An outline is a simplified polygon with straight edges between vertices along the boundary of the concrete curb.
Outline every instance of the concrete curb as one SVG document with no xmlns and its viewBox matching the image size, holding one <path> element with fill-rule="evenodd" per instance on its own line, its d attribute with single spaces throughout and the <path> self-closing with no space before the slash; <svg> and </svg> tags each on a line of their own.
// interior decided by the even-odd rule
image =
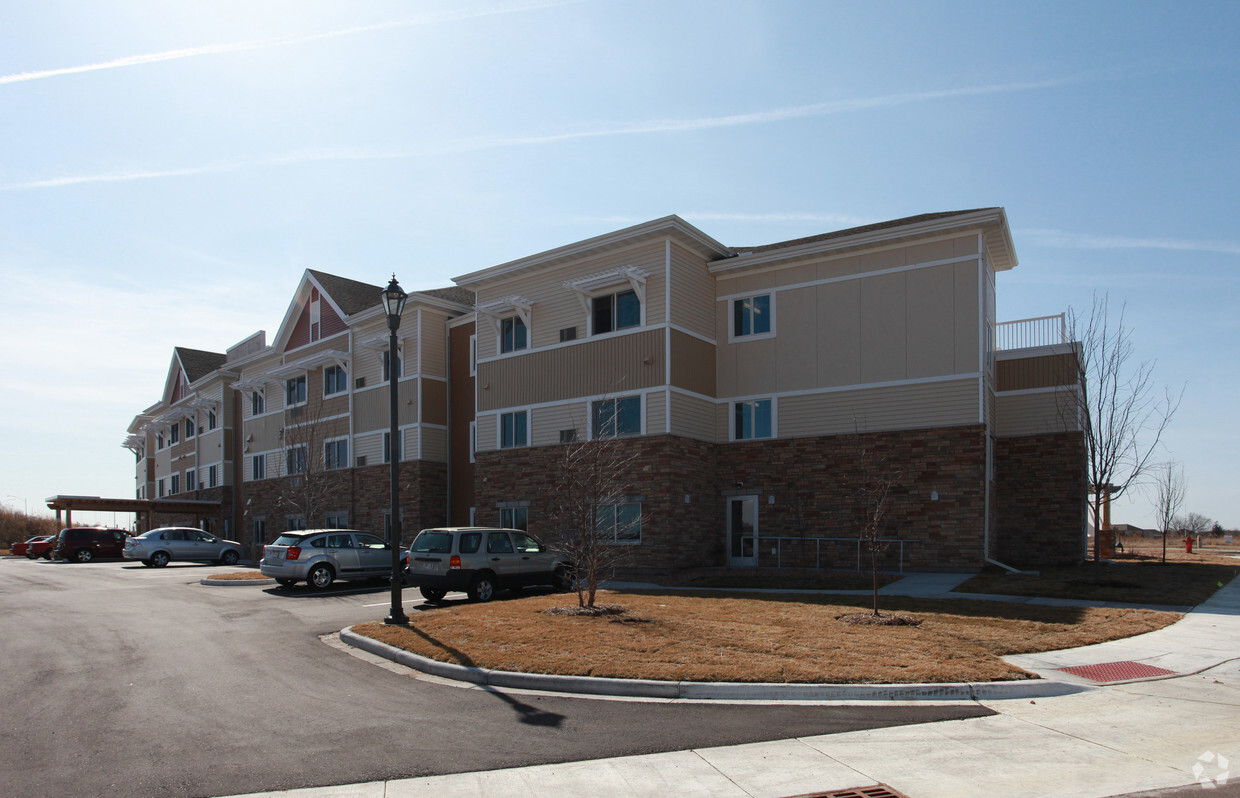
<svg viewBox="0 0 1240 798">
<path fill-rule="evenodd" d="M 1088 686 L 1043 679 L 996 682 L 939 684 L 887 684 L 883 685 L 683 682 L 537 674 L 501 671 L 440 662 L 396 648 L 353 632 L 350 626 L 340 632 L 341 642 L 422 672 L 448 679 L 487 686 L 606 696 L 696 700 L 828 700 L 837 701 L 984 700 L 1034 698 L 1064 695 L 1095 689 Z"/>
<path fill-rule="evenodd" d="M 275 580 L 270 578 L 256 579 L 236 579 L 232 580 L 218 579 L 214 579 L 210 577 L 200 578 L 200 584 L 210 586 L 244 586 L 259 585 L 263 586 L 276 584 Z"/>
</svg>

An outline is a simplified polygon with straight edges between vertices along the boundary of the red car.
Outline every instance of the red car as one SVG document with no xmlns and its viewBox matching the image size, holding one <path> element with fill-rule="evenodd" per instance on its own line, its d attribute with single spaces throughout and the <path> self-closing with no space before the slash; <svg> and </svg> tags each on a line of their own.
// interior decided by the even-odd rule
<svg viewBox="0 0 1240 798">
<path fill-rule="evenodd" d="M 23 542 L 13 544 L 10 548 L 10 554 L 17 556 L 26 555 L 30 544 L 37 540 L 41 539 L 41 536 L 35 536 Z"/>
<path fill-rule="evenodd" d="M 52 551 L 56 543 L 56 536 L 45 536 L 28 541 L 28 547 L 25 556 L 30 559 L 35 559 L 40 557 L 50 560 Z"/>
</svg>

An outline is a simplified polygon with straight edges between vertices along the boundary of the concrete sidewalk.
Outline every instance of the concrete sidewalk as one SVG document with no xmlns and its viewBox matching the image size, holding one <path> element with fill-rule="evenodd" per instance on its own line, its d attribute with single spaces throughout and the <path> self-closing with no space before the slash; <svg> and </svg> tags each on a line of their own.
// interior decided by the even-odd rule
<svg viewBox="0 0 1240 798">
<path fill-rule="evenodd" d="M 913 798 L 955 798 L 978 796 L 1097 798 L 1190 785 L 1234 787 L 1240 780 L 1240 577 L 1174 625 L 1133 638 L 1075 649 L 1005 658 L 1048 679 L 1073 683 L 1081 691 L 1068 695 L 979 702 L 999 713 L 985 718 L 888 728 L 737 746 L 264 794 L 274 796 L 397 798 L 401 796 L 601 796 L 793 796 L 885 784 Z M 1060 670 L 1074 667 L 1104 678 L 1133 665 L 1159 670 L 1140 681 L 1104 682 Z M 926 578 L 908 587 L 936 591 L 950 580 Z"/>
</svg>

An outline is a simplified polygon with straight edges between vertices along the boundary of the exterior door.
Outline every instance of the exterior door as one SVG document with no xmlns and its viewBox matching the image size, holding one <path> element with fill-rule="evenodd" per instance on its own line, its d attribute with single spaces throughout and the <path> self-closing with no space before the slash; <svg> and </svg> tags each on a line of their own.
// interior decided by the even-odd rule
<svg viewBox="0 0 1240 798">
<path fill-rule="evenodd" d="M 756 495 L 745 497 L 732 497 L 728 499 L 728 526 L 729 566 L 734 567 L 751 567 L 757 565 L 758 527 L 757 509 L 758 503 Z"/>
</svg>

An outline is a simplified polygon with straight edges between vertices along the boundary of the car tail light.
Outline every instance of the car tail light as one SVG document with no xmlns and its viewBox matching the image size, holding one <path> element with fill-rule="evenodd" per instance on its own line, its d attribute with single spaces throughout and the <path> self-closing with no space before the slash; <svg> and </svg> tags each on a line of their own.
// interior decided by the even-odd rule
<svg viewBox="0 0 1240 798">
<path fill-rule="evenodd" d="M 407 554 L 401 558 L 401 564 L 402 568 L 408 568 L 408 556 Z"/>
<path fill-rule="evenodd" d="M 459 555 L 452 555 L 450 559 L 450 563 L 449 567 L 452 568 L 457 569 L 461 568 L 461 560 Z"/>
<path fill-rule="evenodd" d="M 301 548 L 298 546 L 292 546 L 287 549 L 285 557 L 286 560 L 296 560 L 300 557 Z"/>
</svg>

